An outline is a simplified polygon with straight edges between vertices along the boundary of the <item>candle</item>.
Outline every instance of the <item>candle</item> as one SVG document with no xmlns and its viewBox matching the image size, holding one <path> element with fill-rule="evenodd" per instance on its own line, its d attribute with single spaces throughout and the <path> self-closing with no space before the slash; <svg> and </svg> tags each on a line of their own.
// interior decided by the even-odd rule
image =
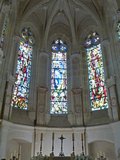
<svg viewBox="0 0 120 160">
<path fill-rule="evenodd" d="M 83 133 L 81 133 L 81 141 L 83 141 Z"/>
<path fill-rule="evenodd" d="M 41 133 L 41 142 L 43 139 L 43 133 Z"/>
<path fill-rule="evenodd" d="M 74 133 L 72 133 L 72 141 L 74 141 Z"/>
</svg>

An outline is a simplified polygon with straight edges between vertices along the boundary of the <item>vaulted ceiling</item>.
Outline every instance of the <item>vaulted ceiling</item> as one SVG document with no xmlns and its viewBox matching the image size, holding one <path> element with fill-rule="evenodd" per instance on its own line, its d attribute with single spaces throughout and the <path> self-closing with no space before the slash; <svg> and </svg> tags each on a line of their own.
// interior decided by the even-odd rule
<svg viewBox="0 0 120 160">
<path fill-rule="evenodd" d="M 76 42 L 76 37 L 86 28 L 89 26 L 94 26 L 99 27 L 103 22 L 104 16 L 103 18 L 104 13 L 104 9 L 106 4 L 108 0 L 104 1 L 105 0 L 19 0 L 18 3 L 18 24 L 25 22 L 29 22 L 33 24 L 37 28 L 38 32 L 41 31 L 41 37 L 44 32 L 44 41 L 47 41 L 47 38 L 51 35 L 55 33 L 64 33 L 70 37 L 71 37 L 71 41 L 73 41 L 74 46 Z"/>
</svg>

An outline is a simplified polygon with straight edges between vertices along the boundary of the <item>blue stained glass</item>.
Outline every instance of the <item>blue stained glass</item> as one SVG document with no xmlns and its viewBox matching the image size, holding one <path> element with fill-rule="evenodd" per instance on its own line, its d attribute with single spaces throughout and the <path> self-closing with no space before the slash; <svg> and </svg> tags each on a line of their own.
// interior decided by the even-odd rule
<svg viewBox="0 0 120 160">
<path fill-rule="evenodd" d="M 66 67 L 67 61 L 67 48 L 66 44 L 64 44 L 62 40 L 56 40 L 52 46 L 52 56 L 51 73 L 51 108 L 50 113 L 53 114 L 66 114 L 67 112 L 67 65 Z"/>
<path fill-rule="evenodd" d="M 98 34 L 94 32 L 93 34 L 89 35 L 87 41 L 86 39 L 85 45 L 87 53 L 88 72 L 89 87 L 90 95 L 91 107 L 93 111 L 98 110 L 109 108 L 108 107 L 107 91 L 106 89 L 104 75 L 104 70 L 102 56 L 102 52 L 100 43 L 100 39 Z"/>
<path fill-rule="evenodd" d="M 12 99 L 11 106 L 14 107 L 22 109 L 28 109 L 28 103 L 29 89 L 30 85 L 31 69 L 32 52 L 33 50 L 32 41 L 32 37 L 30 29 L 24 28 L 22 32 L 22 38 L 24 38 L 20 40 L 18 54 L 17 64 L 16 73 L 16 80 L 14 86 Z M 26 35 L 25 33 L 26 31 Z"/>
</svg>

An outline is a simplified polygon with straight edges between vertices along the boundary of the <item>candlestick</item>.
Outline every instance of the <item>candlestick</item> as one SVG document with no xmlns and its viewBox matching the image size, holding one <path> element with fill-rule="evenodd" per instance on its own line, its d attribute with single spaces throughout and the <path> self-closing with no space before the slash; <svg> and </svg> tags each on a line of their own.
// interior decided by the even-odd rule
<svg viewBox="0 0 120 160">
<path fill-rule="evenodd" d="M 81 141 L 83 141 L 83 133 L 81 133 Z"/>
<path fill-rule="evenodd" d="M 52 134 L 52 154 L 54 154 L 54 131 Z"/>
<path fill-rule="evenodd" d="M 52 134 L 52 139 L 54 142 L 54 131 Z"/>
<path fill-rule="evenodd" d="M 74 156 L 74 133 L 72 133 L 72 137 L 73 145 L 73 151 L 72 155 Z"/>
<path fill-rule="evenodd" d="M 41 133 L 41 142 L 43 139 L 43 133 Z"/>
<path fill-rule="evenodd" d="M 72 141 L 74 141 L 74 133 L 72 133 Z"/>
</svg>

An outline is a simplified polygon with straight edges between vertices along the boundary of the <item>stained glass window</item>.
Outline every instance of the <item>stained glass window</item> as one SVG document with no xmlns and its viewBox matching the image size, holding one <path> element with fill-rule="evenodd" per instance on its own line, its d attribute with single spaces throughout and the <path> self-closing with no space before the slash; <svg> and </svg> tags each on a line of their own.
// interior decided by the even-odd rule
<svg viewBox="0 0 120 160">
<path fill-rule="evenodd" d="M 117 29 L 116 29 L 118 36 L 119 41 L 120 39 L 120 20 L 117 24 Z"/>
<path fill-rule="evenodd" d="M 28 99 L 30 83 L 31 71 L 31 64 L 32 58 L 33 44 L 32 33 L 30 29 L 31 28 L 24 28 L 22 31 L 22 36 L 20 41 L 19 44 L 18 56 L 17 61 L 16 78 L 16 80 L 14 86 L 12 99 L 11 106 L 14 107 L 27 110 L 26 109 L 28 108 Z"/>
<path fill-rule="evenodd" d="M 90 34 L 85 42 L 85 47 L 87 52 L 87 56 L 88 72 L 89 87 L 90 95 L 90 99 L 92 111 L 104 109 L 108 108 L 108 103 L 106 87 L 105 85 L 104 70 L 102 57 L 102 53 L 100 41 L 100 38 L 98 34 L 94 32 L 95 33 Z"/>
<path fill-rule="evenodd" d="M 53 114 L 66 114 L 67 112 L 67 45 L 61 40 L 59 39 L 55 41 L 52 46 L 52 55 L 51 72 L 51 108 L 50 113 Z"/>
</svg>

